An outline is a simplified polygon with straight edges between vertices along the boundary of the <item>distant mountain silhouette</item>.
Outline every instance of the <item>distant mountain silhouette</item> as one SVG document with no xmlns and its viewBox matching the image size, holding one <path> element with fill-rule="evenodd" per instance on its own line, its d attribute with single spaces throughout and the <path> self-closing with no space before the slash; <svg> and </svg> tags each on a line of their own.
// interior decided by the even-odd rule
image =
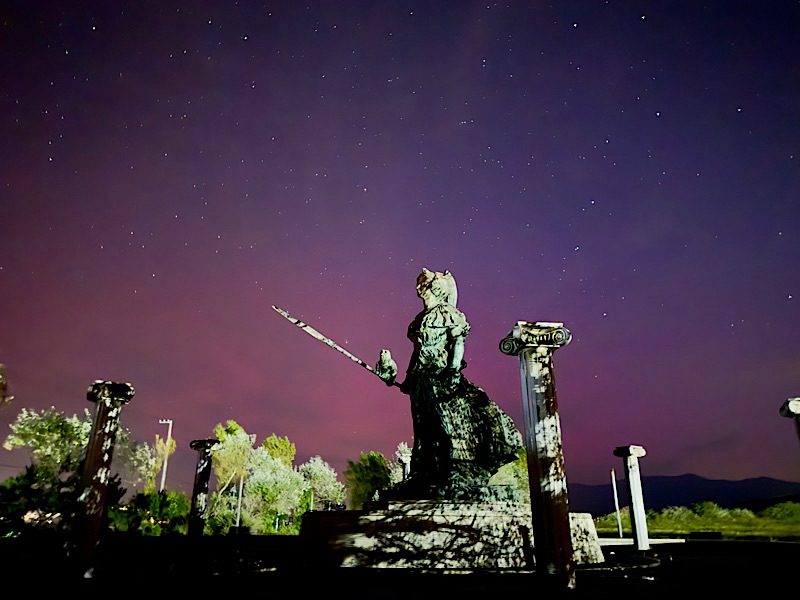
<svg viewBox="0 0 800 600">
<path fill-rule="evenodd" d="M 709 480 L 691 473 L 678 476 L 658 476 L 642 477 L 642 491 L 645 509 L 658 511 L 670 506 L 690 506 L 699 502 L 709 501 L 727 508 L 741 507 L 759 510 L 782 501 L 800 502 L 800 483 L 762 477 L 737 481 L 723 480 Z M 613 513 L 615 509 L 613 491 L 611 483 L 604 485 L 573 484 L 568 482 L 568 499 L 570 512 L 587 512 L 595 516 Z M 616 483 L 619 508 L 630 505 L 627 481 L 622 476 Z"/>
</svg>

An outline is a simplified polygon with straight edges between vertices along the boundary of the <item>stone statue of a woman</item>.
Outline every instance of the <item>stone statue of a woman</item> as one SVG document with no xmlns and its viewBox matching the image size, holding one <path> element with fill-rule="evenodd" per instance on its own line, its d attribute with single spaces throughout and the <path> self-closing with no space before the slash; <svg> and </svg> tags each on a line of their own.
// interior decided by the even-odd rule
<svg viewBox="0 0 800 600">
<path fill-rule="evenodd" d="M 405 379 L 398 387 L 410 397 L 414 436 L 409 477 L 384 494 L 390 499 L 497 500 L 497 491 L 489 487 L 489 480 L 500 467 L 516 459 L 523 444 L 521 435 L 511 419 L 486 394 L 463 375 L 465 340 L 471 328 L 465 317 L 456 307 L 457 291 L 454 277 L 447 271 L 437 273 L 424 268 L 417 279 L 417 294 L 422 299 L 424 308 L 409 325 L 407 334 L 414 347 Z M 375 367 L 387 384 L 394 384 L 393 368 L 380 369 L 380 360 Z M 382 356 L 391 357 L 386 351 Z"/>
</svg>

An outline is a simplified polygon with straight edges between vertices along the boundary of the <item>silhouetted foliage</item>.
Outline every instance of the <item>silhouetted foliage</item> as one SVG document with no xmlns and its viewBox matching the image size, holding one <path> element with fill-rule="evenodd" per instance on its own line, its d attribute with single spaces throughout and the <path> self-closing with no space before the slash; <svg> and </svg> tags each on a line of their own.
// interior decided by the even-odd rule
<svg viewBox="0 0 800 600">
<path fill-rule="evenodd" d="M 0 484 L 0 536 L 15 535 L 34 529 L 42 529 L 69 530 L 77 511 L 82 508 L 78 501 L 80 485 L 80 476 L 76 473 L 59 477 L 52 476 L 45 478 L 42 471 L 31 465 L 21 474 L 7 479 Z M 106 506 L 118 504 L 126 492 L 118 476 L 111 476 L 106 489 Z"/>
<path fill-rule="evenodd" d="M 123 532 L 137 532 L 144 536 L 156 536 L 175 533 L 186 534 L 188 530 L 188 519 L 191 507 L 190 502 L 185 493 L 160 491 L 161 492 L 140 493 L 136 494 L 126 503 L 111 506 L 109 510 L 109 522 L 112 529 Z"/>
</svg>

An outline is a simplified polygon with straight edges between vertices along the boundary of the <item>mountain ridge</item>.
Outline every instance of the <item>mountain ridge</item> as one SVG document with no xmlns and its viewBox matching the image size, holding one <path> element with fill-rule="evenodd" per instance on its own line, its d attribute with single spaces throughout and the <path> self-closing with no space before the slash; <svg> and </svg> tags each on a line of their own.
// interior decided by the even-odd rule
<svg viewBox="0 0 800 600">
<path fill-rule="evenodd" d="M 792 482 L 766 477 L 750 478 L 736 481 L 708 479 L 692 473 L 675 476 L 642 476 L 641 481 L 645 510 L 661 510 L 669 506 L 690 506 L 696 503 L 709 501 L 726 508 L 749 508 L 758 510 L 783 501 L 800 502 L 800 482 Z M 615 512 L 614 494 L 611 482 L 607 484 L 591 485 L 576 483 L 568 483 L 568 501 L 571 512 L 587 512 L 597 516 Z M 623 477 L 616 480 L 617 497 L 620 508 L 630 504 L 627 480 Z"/>
</svg>

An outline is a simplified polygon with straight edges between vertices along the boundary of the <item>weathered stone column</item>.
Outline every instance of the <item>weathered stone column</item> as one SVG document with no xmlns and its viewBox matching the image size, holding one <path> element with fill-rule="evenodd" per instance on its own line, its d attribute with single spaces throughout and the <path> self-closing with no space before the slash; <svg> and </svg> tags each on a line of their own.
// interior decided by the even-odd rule
<svg viewBox="0 0 800 600">
<path fill-rule="evenodd" d="M 131 384 L 97 380 L 87 390 L 87 400 L 96 403 L 95 417 L 82 469 L 74 534 L 74 551 L 79 571 L 85 579 L 93 576 L 95 554 L 99 544 L 105 509 L 105 499 L 110 476 L 110 468 L 115 441 L 119 426 L 121 407 L 132 399 L 134 390 Z"/>
<path fill-rule="evenodd" d="M 194 482 L 190 516 L 188 526 L 188 535 L 193 536 L 202 536 L 207 515 L 209 482 L 212 468 L 211 449 L 219 441 L 215 438 L 205 439 L 195 440 L 190 443 L 190 447 L 198 452 L 198 457 Z"/>
<path fill-rule="evenodd" d="M 569 343 L 572 335 L 561 323 L 519 321 L 500 343 L 500 349 L 505 355 L 519 355 L 525 427 L 524 435 L 529 477 L 536 572 L 557 578 L 566 588 L 575 587 L 575 573 L 567 490 L 552 355 L 556 349 Z"/>
<path fill-rule="evenodd" d="M 787 399 L 781 407 L 780 412 L 781 416 L 794 419 L 795 426 L 799 441 L 800 439 L 800 397 Z"/>
<path fill-rule="evenodd" d="M 646 455 L 646 450 L 642 446 L 631 445 L 618 447 L 614 451 L 614 455 L 625 458 L 625 471 L 628 484 L 631 503 L 630 513 L 634 542 L 639 550 L 646 550 L 650 548 L 643 497 L 638 458 Z"/>
</svg>

